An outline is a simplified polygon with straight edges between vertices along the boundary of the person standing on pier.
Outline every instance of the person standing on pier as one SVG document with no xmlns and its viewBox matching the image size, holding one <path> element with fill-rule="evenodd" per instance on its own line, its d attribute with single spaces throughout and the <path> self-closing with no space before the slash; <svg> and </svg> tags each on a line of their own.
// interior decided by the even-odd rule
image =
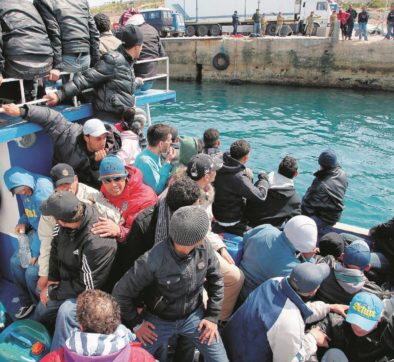
<svg viewBox="0 0 394 362">
<path fill-rule="evenodd" d="M 394 4 L 392 5 L 391 6 L 389 14 L 388 12 L 387 21 L 387 30 L 386 39 L 394 38 Z"/>
<path fill-rule="evenodd" d="M 334 10 L 331 15 L 329 21 L 330 24 L 329 37 L 331 37 L 333 36 L 334 28 L 335 30 L 335 25 L 338 20 L 337 14 L 335 10 Z"/>
<path fill-rule="evenodd" d="M 306 21 L 306 30 L 305 35 L 310 37 L 312 35 L 314 28 L 314 19 L 321 17 L 319 16 L 314 16 L 314 12 L 312 10 L 310 14 L 307 18 Z"/>
<path fill-rule="evenodd" d="M 354 22 L 357 17 L 357 13 L 352 7 L 352 5 L 349 5 L 349 7 L 347 11 L 348 15 L 349 13 L 350 15 L 347 21 L 347 37 L 349 41 L 350 39 L 351 41 L 353 32 L 354 26 Z"/>
<path fill-rule="evenodd" d="M 346 40 L 347 34 L 347 22 L 349 18 L 351 15 L 348 13 L 344 12 L 341 10 L 338 11 L 337 17 L 341 24 L 340 25 L 342 37 L 342 40 Z"/>
<path fill-rule="evenodd" d="M 284 22 L 285 19 L 284 18 L 282 15 L 282 12 L 279 12 L 277 17 L 276 28 L 276 36 L 281 36 L 281 32 Z"/>
<path fill-rule="evenodd" d="M 364 40 L 367 41 L 368 39 L 368 32 L 367 27 L 369 18 L 369 14 L 366 9 L 366 6 L 364 6 L 363 5 L 362 10 L 358 15 L 359 33 L 359 40 L 361 40 L 363 36 L 364 38 Z"/>
<path fill-rule="evenodd" d="M 266 15 L 267 14 L 263 13 L 261 19 L 261 34 L 263 37 L 266 33 L 267 23 Z"/>
<path fill-rule="evenodd" d="M 256 35 L 260 35 L 261 31 L 261 16 L 259 12 L 259 9 L 256 9 L 256 11 L 253 15 L 252 17 L 253 23 L 253 33 Z"/>
<path fill-rule="evenodd" d="M 235 10 L 232 16 L 233 33 L 233 35 L 237 35 L 238 33 L 237 29 L 240 24 L 239 17 L 237 11 Z"/>
</svg>

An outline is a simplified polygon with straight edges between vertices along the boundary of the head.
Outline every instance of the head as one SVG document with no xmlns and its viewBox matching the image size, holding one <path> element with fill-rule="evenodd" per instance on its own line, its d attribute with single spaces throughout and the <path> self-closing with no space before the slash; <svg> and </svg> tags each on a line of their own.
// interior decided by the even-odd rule
<svg viewBox="0 0 394 362">
<path fill-rule="evenodd" d="M 238 13 L 236 9 L 234 12 L 236 15 Z"/>
<path fill-rule="evenodd" d="M 314 11 L 311 11 L 310 15 L 313 16 L 314 15 Z"/>
<path fill-rule="evenodd" d="M 298 167 L 296 159 L 290 156 L 285 156 L 279 165 L 278 169 L 278 173 L 288 178 L 292 179 L 298 175 Z"/>
<path fill-rule="evenodd" d="M 257 14 L 259 11 L 259 9 L 256 9 Z"/>
<path fill-rule="evenodd" d="M 143 43 L 143 35 L 141 31 L 137 26 L 131 25 L 126 25 L 122 33 L 121 38 L 122 43 L 128 54 L 134 59 L 138 59 L 140 55 L 142 49 Z"/>
<path fill-rule="evenodd" d="M 20 195 L 28 197 L 31 197 L 33 193 L 33 189 L 28 186 L 22 186 L 24 185 L 20 186 L 19 186 L 12 189 L 11 192 L 14 195 Z"/>
<path fill-rule="evenodd" d="M 318 233 L 316 224 L 314 220 L 306 216 L 302 215 L 298 215 L 290 219 L 286 224 L 283 231 L 285 235 L 290 242 L 293 246 L 295 250 L 301 252 L 306 259 L 310 259 L 315 253 L 317 238 Z"/>
<path fill-rule="evenodd" d="M 278 15 L 281 16 L 282 16 L 282 12 L 279 12 Z"/>
<path fill-rule="evenodd" d="M 171 140 L 172 144 L 180 143 L 179 142 L 179 133 L 177 128 L 175 127 L 171 127 Z"/>
<path fill-rule="evenodd" d="M 76 194 L 78 189 L 78 178 L 75 174 L 74 169 L 70 165 L 63 163 L 59 163 L 53 167 L 50 171 L 50 176 L 54 184 L 56 191 L 69 191 Z"/>
<path fill-rule="evenodd" d="M 108 335 L 114 333 L 115 331 L 121 323 L 120 307 L 114 297 L 98 289 L 91 289 L 85 291 L 78 296 L 76 306 L 76 311 L 77 319 L 82 331 L 89 333 L 94 333 Z"/>
<path fill-rule="evenodd" d="M 35 183 L 34 176 L 30 172 L 23 168 L 14 166 L 4 172 L 4 182 L 8 189 L 13 195 L 17 194 L 18 195 L 29 197 L 34 193 Z"/>
<path fill-rule="evenodd" d="M 222 163 L 218 162 L 217 160 L 206 154 L 201 153 L 192 157 L 187 166 L 187 175 L 193 180 L 197 182 L 200 187 L 205 187 L 214 181 L 216 176 L 216 171 L 222 167 Z"/>
<path fill-rule="evenodd" d="M 362 10 L 364 13 L 367 9 L 367 7 L 366 6 L 362 6 Z"/>
<path fill-rule="evenodd" d="M 336 10 L 332 11 L 332 14 L 335 15 L 336 15 Z"/>
<path fill-rule="evenodd" d="M 145 19 L 143 15 L 141 14 L 134 14 L 128 19 L 125 25 L 130 25 L 139 26 L 145 23 Z"/>
<path fill-rule="evenodd" d="M 352 5 L 350 4 L 348 8 L 348 9 L 352 9 Z"/>
<path fill-rule="evenodd" d="M 360 292 L 355 295 L 352 300 L 350 304 L 349 308 L 347 312 L 346 321 L 350 324 L 354 334 L 359 337 L 363 337 L 367 335 L 373 331 L 377 326 L 379 322 L 382 318 L 384 307 L 383 302 L 375 295 L 370 293 L 364 292 Z"/>
<path fill-rule="evenodd" d="M 230 149 L 230 156 L 235 159 L 239 161 L 240 163 L 244 164 L 248 161 L 250 153 L 251 147 L 248 141 L 244 140 L 241 139 L 236 141 L 231 144 Z"/>
<path fill-rule="evenodd" d="M 343 264 L 346 268 L 353 269 L 357 269 L 363 271 L 368 271 L 371 267 L 370 263 L 371 257 L 370 249 L 368 245 L 365 241 L 361 240 L 356 240 L 346 247 L 344 251 L 343 260 Z"/>
<path fill-rule="evenodd" d="M 148 128 L 147 135 L 148 144 L 152 151 L 157 154 L 166 153 L 171 145 L 172 141 L 171 127 L 167 125 L 163 124 L 154 124 Z"/>
<path fill-rule="evenodd" d="M 338 166 L 338 163 L 337 156 L 334 150 L 328 149 L 321 153 L 319 157 L 318 162 L 322 170 L 323 169 L 330 169 L 334 168 Z"/>
<path fill-rule="evenodd" d="M 81 224 L 85 211 L 85 204 L 79 200 L 72 192 L 66 191 L 61 191 L 53 193 L 46 201 L 41 204 L 41 211 L 42 215 L 46 216 L 50 216 L 54 217 L 61 226 L 66 228 L 73 229 L 77 229 Z"/>
<path fill-rule="evenodd" d="M 183 176 L 176 180 L 173 184 L 169 186 L 166 198 L 166 202 L 171 212 L 173 213 L 182 207 L 186 206 L 190 206 L 196 204 L 200 197 L 201 193 L 200 189 L 196 183 L 187 176 Z"/>
<path fill-rule="evenodd" d="M 344 240 L 343 236 L 335 232 L 331 232 L 326 234 L 319 240 L 319 245 L 320 255 L 324 257 L 328 255 L 332 255 L 336 260 L 341 259 L 343 258 L 344 248 Z"/>
<path fill-rule="evenodd" d="M 117 196 L 121 195 L 125 188 L 127 181 L 128 172 L 122 162 L 116 155 L 112 155 L 107 156 L 101 161 L 99 171 L 99 180 L 101 181 L 104 188 L 111 196 Z"/>
<path fill-rule="evenodd" d="M 109 18 L 106 14 L 101 13 L 94 15 L 94 20 L 97 28 L 100 34 L 110 31 L 111 26 L 111 22 Z"/>
<path fill-rule="evenodd" d="M 97 119 L 91 119 L 86 121 L 83 127 L 83 133 L 87 148 L 89 152 L 96 152 L 105 149 L 108 132 L 104 124 L 101 120 Z"/>
<path fill-rule="evenodd" d="M 391 4 L 390 9 L 392 11 L 394 11 L 394 4 Z"/>
<path fill-rule="evenodd" d="M 327 278 L 330 272 L 330 268 L 327 264 L 323 263 L 319 264 L 307 263 L 303 263 L 295 266 L 292 271 L 288 279 L 290 284 L 295 291 L 305 300 L 310 298 L 315 295 L 322 282 Z"/>
<path fill-rule="evenodd" d="M 218 130 L 214 128 L 210 128 L 205 131 L 203 137 L 204 147 L 207 148 L 217 148 L 220 146 L 220 142 L 219 138 L 220 134 Z"/>
<path fill-rule="evenodd" d="M 169 228 L 169 234 L 174 246 L 175 251 L 180 255 L 188 255 L 197 247 L 203 244 L 209 229 L 210 223 L 207 212 L 203 209 L 197 206 L 185 206 L 177 210 L 171 217 Z"/>
<path fill-rule="evenodd" d="M 146 121 L 146 112 L 143 110 L 139 108 L 135 109 L 131 107 L 125 110 L 122 115 L 121 125 L 124 130 L 128 130 L 133 132 L 138 135 L 143 129 L 145 125 Z"/>
</svg>

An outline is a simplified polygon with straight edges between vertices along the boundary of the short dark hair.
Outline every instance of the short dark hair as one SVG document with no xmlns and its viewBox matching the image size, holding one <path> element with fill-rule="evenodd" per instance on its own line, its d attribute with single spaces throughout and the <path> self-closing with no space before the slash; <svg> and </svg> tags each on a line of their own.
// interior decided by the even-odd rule
<svg viewBox="0 0 394 362">
<path fill-rule="evenodd" d="M 111 22 L 109 18 L 106 14 L 101 13 L 94 15 L 94 20 L 96 24 L 96 26 L 100 34 L 105 32 L 110 31 L 111 23 Z"/>
<path fill-rule="evenodd" d="M 284 176 L 291 179 L 294 178 L 296 173 L 298 169 L 298 167 L 296 159 L 290 156 L 285 156 L 279 165 L 278 169 L 278 173 L 279 173 Z"/>
<path fill-rule="evenodd" d="M 172 143 L 175 143 L 176 140 L 179 135 L 178 130 L 176 127 L 171 127 L 171 131 Z"/>
<path fill-rule="evenodd" d="M 170 135 L 171 133 L 171 127 L 167 125 L 163 124 L 157 124 L 150 126 L 147 132 L 147 138 L 149 146 L 150 146 L 154 147 L 158 145 L 160 141 L 166 141 L 169 133 Z"/>
<path fill-rule="evenodd" d="M 201 193 L 199 186 L 193 180 L 186 176 L 183 176 L 177 180 L 169 187 L 166 199 L 167 204 L 173 213 L 181 207 L 193 205 L 200 197 Z"/>
<path fill-rule="evenodd" d="M 204 146 L 207 148 L 211 148 L 215 146 L 215 144 L 219 139 L 220 134 L 218 130 L 214 128 L 210 128 L 205 131 L 203 136 Z"/>
<path fill-rule="evenodd" d="M 115 331 L 121 323 L 120 307 L 114 297 L 98 289 L 89 289 L 80 294 L 77 299 L 76 308 L 77 319 L 82 327 L 84 332 L 93 333 L 106 334 L 106 335 L 114 333 Z"/>
<path fill-rule="evenodd" d="M 244 140 L 241 139 L 236 141 L 231 144 L 230 149 L 230 156 L 235 159 L 237 160 L 241 160 L 244 156 L 248 155 L 250 152 L 251 147 L 248 141 Z"/>
</svg>

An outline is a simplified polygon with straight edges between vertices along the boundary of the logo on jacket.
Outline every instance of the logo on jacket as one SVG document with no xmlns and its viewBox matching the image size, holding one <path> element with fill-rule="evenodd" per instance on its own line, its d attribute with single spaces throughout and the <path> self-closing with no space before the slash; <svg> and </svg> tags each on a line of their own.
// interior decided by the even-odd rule
<svg viewBox="0 0 394 362">
<path fill-rule="evenodd" d="M 205 262 L 202 261 L 197 264 L 198 269 L 202 270 L 203 269 L 205 268 Z"/>
<path fill-rule="evenodd" d="M 73 255 L 77 255 L 78 257 L 79 253 L 79 250 L 77 249 L 73 251 Z"/>
<path fill-rule="evenodd" d="M 123 202 L 122 204 L 121 211 L 122 213 L 126 211 L 128 206 L 128 202 Z"/>
</svg>

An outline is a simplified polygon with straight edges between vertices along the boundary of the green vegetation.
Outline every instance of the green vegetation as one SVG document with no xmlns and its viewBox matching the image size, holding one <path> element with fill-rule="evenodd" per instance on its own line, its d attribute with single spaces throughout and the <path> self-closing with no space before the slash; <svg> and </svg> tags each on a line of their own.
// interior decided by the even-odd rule
<svg viewBox="0 0 394 362">
<path fill-rule="evenodd" d="M 102 13 L 109 14 L 107 15 L 114 14 L 121 14 L 125 10 L 132 7 L 137 8 L 154 8 L 159 7 L 164 5 L 164 0 L 136 0 L 134 1 L 113 1 L 103 5 L 94 7 L 93 6 L 91 10 L 93 14 Z"/>
<path fill-rule="evenodd" d="M 370 0 L 372 1 L 356 2 L 348 1 L 341 3 L 341 8 L 343 9 L 347 9 L 350 4 L 356 9 L 361 9 L 362 6 L 366 6 L 371 9 L 385 9 L 386 7 L 386 0 Z M 388 1 L 387 4 L 389 7 L 392 1 Z"/>
</svg>

